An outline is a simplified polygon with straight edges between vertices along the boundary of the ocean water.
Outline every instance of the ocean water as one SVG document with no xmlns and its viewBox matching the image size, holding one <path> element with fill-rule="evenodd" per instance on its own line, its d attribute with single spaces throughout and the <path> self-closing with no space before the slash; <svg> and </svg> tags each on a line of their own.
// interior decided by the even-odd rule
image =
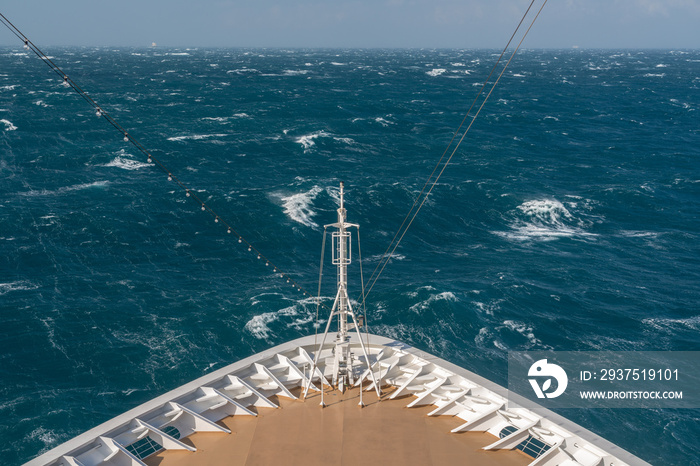
<svg viewBox="0 0 700 466">
<path fill-rule="evenodd" d="M 44 51 L 162 163 L 270 261 L 260 260 L 143 156 L 38 59 L 18 47 L 0 49 L 0 447 L 4 464 L 19 464 L 120 413 L 207 372 L 284 341 L 314 332 L 315 302 L 272 272 L 276 266 L 307 290 L 316 291 L 324 225 L 335 221 L 339 182 L 344 180 L 349 221 L 360 224 L 364 277 L 369 277 L 498 56 L 491 50 L 298 50 L 57 48 Z M 700 51 L 524 50 L 517 56 L 369 296 L 367 311 L 371 332 L 400 339 L 505 385 L 509 350 L 700 350 Z M 700 410 L 569 410 L 566 416 L 656 465 L 700 465 Z M 359 259 L 351 266 L 351 293 L 360 294 Z M 332 297 L 334 273 L 327 267 L 322 295 Z"/>
</svg>

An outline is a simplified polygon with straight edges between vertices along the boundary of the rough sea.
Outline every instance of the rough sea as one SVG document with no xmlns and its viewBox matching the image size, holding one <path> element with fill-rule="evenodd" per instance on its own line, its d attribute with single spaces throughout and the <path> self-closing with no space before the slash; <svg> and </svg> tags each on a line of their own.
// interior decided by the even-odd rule
<svg viewBox="0 0 700 466">
<path fill-rule="evenodd" d="M 314 332 L 315 302 L 272 272 L 275 266 L 315 296 L 324 225 L 335 222 L 340 180 L 345 182 L 348 221 L 360 224 L 363 276 L 368 279 L 499 55 L 494 50 L 359 50 L 50 48 L 43 51 L 178 178 L 265 257 L 260 259 L 145 157 L 32 53 L 17 47 L 0 48 L 0 447 L 3 464 L 19 464 L 108 419 L 199 376 L 274 345 Z M 506 385 L 508 352 L 532 350 L 600 351 L 700 350 L 700 51 L 632 50 L 523 50 L 517 55 L 367 299 L 371 332 L 396 338 Z M 681 409 L 567 409 L 562 414 L 655 465 L 700 465 L 700 410 Z M 359 257 L 354 243 L 350 292 L 360 296 Z M 332 299 L 335 275 L 327 255 L 322 296 Z"/>
</svg>

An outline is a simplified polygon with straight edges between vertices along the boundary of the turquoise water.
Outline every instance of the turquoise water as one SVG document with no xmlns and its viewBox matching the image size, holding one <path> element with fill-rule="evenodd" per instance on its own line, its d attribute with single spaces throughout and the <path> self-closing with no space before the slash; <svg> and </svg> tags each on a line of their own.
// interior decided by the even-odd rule
<svg viewBox="0 0 700 466">
<path fill-rule="evenodd" d="M 163 164 L 271 262 L 268 267 L 162 173 L 36 58 L 17 48 L 0 49 L 0 436 L 5 464 L 18 464 L 130 408 L 216 368 L 279 343 L 314 332 L 314 302 L 273 273 L 273 265 L 315 294 L 324 224 L 335 222 L 339 181 L 345 181 L 349 221 L 361 224 L 364 275 L 370 275 L 496 59 L 492 50 L 285 50 L 60 48 L 44 51 Z M 401 339 L 505 385 L 508 350 L 700 350 L 699 284 L 700 180 L 698 113 L 700 106 L 700 51 L 565 51 L 522 51 L 513 63 L 369 297 L 367 311 L 371 332 Z M 656 465 L 700 465 L 700 413 L 696 410 L 610 410 L 568 410 L 563 414 Z M 360 294 L 358 260 L 351 267 L 351 293 Z M 333 295 L 333 271 L 326 273 L 323 296 Z"/>
</svg>

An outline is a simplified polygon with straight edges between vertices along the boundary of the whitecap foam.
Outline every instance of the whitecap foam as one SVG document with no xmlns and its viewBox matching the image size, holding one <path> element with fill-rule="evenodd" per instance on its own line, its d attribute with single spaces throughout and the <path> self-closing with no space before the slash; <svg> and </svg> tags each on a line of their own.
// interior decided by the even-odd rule
<svg viewBox="0 0 700 466">
<path fill-rule="evenodd" d="M 334 137 L 333 139 L 336 141 L 344 143 L 350 145 L 354 144 L 355 142 L 353 139 L 344 137 Z"/>
<path fill-rule="evenodd" d="M 281 319 L 289 320 L 286 324 L 288 328 L 292 327 L 300 331 L 306 324 L 313 322 L 315 316 L 310 312 L 300 312 L 300 309 L 305 311 L 306 305 L 313 305 L 315 309 L 316 298 L 307 298 L 287 307 L 275 311 L 267 312 L 255 316 L 246 323 L 244 328 L 256 338 L 261 339 L 268 339 L 272 330 L 270 329 L 269 325 Z M 255 297 L 253 300 L 254 305 L 259 303 Z M 290 317 L 295 319 L 289 319 Z"/>
<path fill-rule="evenodd" d="M 229 135 L 225 134 L 196 134 L 194 135 L 189 135 L 177 136 L 168 138 L 169 141 L 173 141 L 177 142 L 191 140 L 201 140 L 220 137 L 225 137 Z"/>
<path fill-rule="evenodd" d="M 35 290 L 38 286 L 27 281 L 13 281 L 15 282 L 0 283 L 0 296 L 4 295 L 13 291 Z"/>
<path fill-rule="evenodd" d="M 534 200 L 525 202 L 517 208 L 530 217 L 536 218 L 542 221 L 546 224 L 561 225 L 564 220 L 573 218 L 571 214 L 561 202 L 551 199 L 553 200 Z"/>
<path fill-rule="evenodd" d="M 106 187 L 111 183 L 108 181 L 97 181 L 90 183 L 85 183 L 63 187 L 60 188 L 54 191 L 44 190 L 32 190 L 24 193 L 20 193 L 20 195 L 29 197 L 42 196 L 53 196 L 59 194 L 63 194 L 69 192 L 82 190 L 86 189 L 97 188 L 102 188 Z"/>
<path fill-rule="evenodd" d="M 281 197 L 282 205 L 285 214 L 292 220 L 312 228 L 316 228 L 319 226 L 312 220 L 316 214 L 312 209 L 312 205 L 317 195 L 323 191 L 321 187 L 315 186 L 308 191 L 287 196 Z"/>
<path fill-rule="evenodd" d="M 288 69 L 283 71 L 283 75 L 286 76 L 292 76 L 305 75 L 309 73 L 309 70 L 290 70 Z"/>
<path fill-rule="evenodd" d="M 644 324 L 652 327 L 657 330 L 663 330 L 673 332 L 679 328 L 683 328 L 695 331 L 700 330 L 700 316 L 693 316 L 688 318 L 648 318 L 641 320 Z"/>
<path fill-rule="evenodd" d="M 511 224 L 511 231 L 495 233 L 508 239 L 521 241 L 530 240 L 551 240 L 564 237 L 593 237 L 597 235 L 585 231 L 586 222 L 576 218 L 572 214 L 562 203 L 555 199 L 528 200 L 516 208 L 521 214 L 514 214 L 518 217 Z M 578 204 L 572 203 L 573 208 Z"/>
<path fill-rule="evenodd" d="M 526 338 L 533 345 L 541 344 L 540 340 L 536 338 L 531 327 L 521 322 L 510 320 L 505 320 L 503 323 L 504 327 L 510 330 L 518 333 Z"/>
<path fill-rule="evenodd" d="M 294 305 L 277 311 L 264 313 L 260 315 L 255 316 L 245 324 L 244 328 L 256 338 L 261 339 L 266 339 L 269 337 L 271 330 L 268 325 L 269 324 L 277 320 L 281 317 L 292 316 L 296 316 L 298 313 Z"/>
<path fill-rule="evenodd" d="M 442 68 L 436 68 L 429 71 L 425 73 L 429 75 L 429 76 L 436 77 L 441 75 L 447 71 L 446 69 Z"/>
<path fill-rule="evenodd" d="M 59 436 L 53 431 L 47 429 L 43 427 L 38 427 L 29 434 L 28 438 L 35 441 L 37 440 L 43 443 L 45 447 L 50 447 L 58 444 Z"/>
<path fill-rule="evenodd" d="M 660 234 L 657 232 L 646 231 L 628 230 L 622 230 L 620 233 L 621 236 L 631 238 L 657 238 Z"/>
<path fill-rule="evenodd" d="M 232 119 L 238 119 L 251 118 L 247 113 L 240 112 L 228 117 L 202 117 L 201 120 L 204 121 L 212 121 L 224 124 L 229 122 Z M 187 136 L 175 137 L 179 140 L 183 140 L 183 138 L 187 138 Z M 221 135 L 211 135 L 214 136 L 223 136 Z"/>
<path fill-rule="evenodd" d="M 410 310 L 417 313 L 430 309 L 434 303 L 439 301 L 456 302 L 458 301 L 457 297 L 451 292 L 444 292 L 432 295 L 427 299 L 411 306 L 409 309 Z"/>
<path fill-rule="evenodd" d="M 316 144 L 315 139 L 322 137 L 330 137 L 331 135 L 322 130 L 316 132 L 299 137 L 296 140 L 297 143 L 301 144 L 303 148 L 305 153 L 309 151 Z"/>
<path fill-rule="evenodd" d="M 393 122 L 389 121 L 384 118 L 380 117 L 377 117 L 373 120 L 376 122 L 380 124 L 385 127 L 390 126 L 388 125 L 394 124 Z"/>
<path fill-rule="evenodd" d="M 376 254 L 365 259 L 363 259 L 369 262 L 374 262 L 378 261 L 384 257 L 386 256 L 380 254 Z M 407 256 L 400 254 L 396 253 L 392 253 L 391 256 L 390 261 L 396 260 L 398 261 L 405 260 Z"/>
<path fill-rule="evenodd" d="M 5 126 L 5 131 L 12 131 L 17 130 L 17 127 L 13 125 L 13 123 L 6 119 L 0 119 L 0 123 L 3 123 Z"/>
<path fill-rule="evenodd" d="M 237 74 L 252 73 L 260 73 L 260 71 L 256 69 L 248 68 L 242 68 L 240 69 L 229 70 L 228 69 L 227 74 L 231 74 L 233 73 Z"/>
<path fill-rule="evenodd" d="M 110 162 L 104 165 L 106 167 L 114 167 L 132 171 L 140 169 L 149 166 L 149 164 L 136 161 L 136 160 L 118 156 L 116 157 Z"/>
</svg>

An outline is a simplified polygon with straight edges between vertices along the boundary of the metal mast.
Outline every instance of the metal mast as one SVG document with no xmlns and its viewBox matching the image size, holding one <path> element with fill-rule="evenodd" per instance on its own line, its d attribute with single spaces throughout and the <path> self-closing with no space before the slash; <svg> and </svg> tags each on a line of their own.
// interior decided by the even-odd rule
<svg viewBox="0 0 700 466">
<path fill-rule="evenodd" d="M 333 252 L 332 263 L 337 266 L 337 291 L 334 303 L 327 323 L 322 341 L 316 353 L 314 360 L 313 374 L 317 366 L 318 359 L 328 334 L 333 317 L 338 316 L 338 327 L 333 354 L 332 384 L 342 391 L 347 387 L 355 383 L 355 375 L 352 367 L 355 362 L 354 354 L 350 350 L 350 338 L 349 331 L 355 328 L 368 367 L 368 371 L 378 395 L 380 394 L 380 389 L 371 370 L 371 363 L 359 330 L 359 326 L 348 295 L 347 286 L 347 266 L 351 264 L 351 236 L 348 229 L 353 227 L 359 229 L 359 225 L 346 222 L 347 214 L 344 204 L 344 184 L 340 182 L 340 206 L 337 210 L 337 222 L 326 226 L 336 228 L 332 235 L 332 248 Z M 352 320 L 350 324 L 348 317 Z"/>
</svg>

